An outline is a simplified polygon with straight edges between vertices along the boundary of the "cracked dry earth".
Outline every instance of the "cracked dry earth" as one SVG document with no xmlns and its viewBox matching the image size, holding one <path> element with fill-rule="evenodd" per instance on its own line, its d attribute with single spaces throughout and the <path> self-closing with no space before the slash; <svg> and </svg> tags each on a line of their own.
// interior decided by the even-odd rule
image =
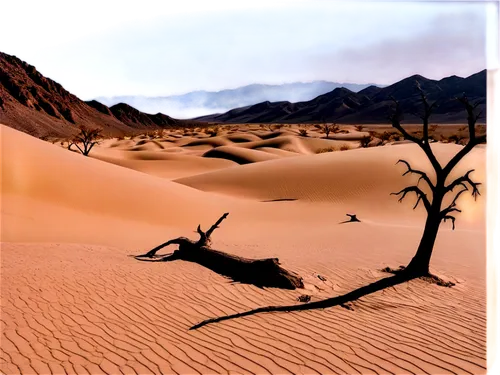
<svg viewBox="0 0 500 375">
<path fill-rule="evenodd" d="M 191 332 L 188 327 L 204 319 L 270 304 L 288 304 L 305 291 L 287 291 L 276 289 L 261 289 L 248 285 L 236 284 L 200 266 L 183 261 L 159 264 L 137 262 L 122 249 L 78 244 L 26 244 L 4 243 L 2 247 L 1 352 L 0 371 L 4 374 L 180 374 L 296 373 L 313 374 L 347 373 L 378 374 L 460 373 L 477 374 L 486 372 L 485 324 L 485 279 L 473 276 L 473 271 L 456 265 L 453 271 L 461 276 L 455 288 L 443 288 L 418 280 L 386 290 L 353 303 L 353 311 L 339 307 L 294 313 L 257 315 L 207 326 Z M 292 259 L 290 267 L 303 275 L 310 288 L 320 290 L 313 300 L 345 292 L 386 275 L 373 270 L 373 262 L 364 268 L 330 262 L 319 252 L 308 257 L 309 263 Z M 446 256 L 436 261 L 438 266 L 445 266 Z M 318 279 L 316 272 L 320 272 L 325 282 Z"/>
</svg>

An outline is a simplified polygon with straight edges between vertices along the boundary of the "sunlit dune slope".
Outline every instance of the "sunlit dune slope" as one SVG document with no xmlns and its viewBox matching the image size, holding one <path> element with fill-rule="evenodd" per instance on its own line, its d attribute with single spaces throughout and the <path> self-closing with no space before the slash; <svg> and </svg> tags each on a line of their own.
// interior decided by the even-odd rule
<svg viewBox="0 0 500 375">
<path fill-rule="evenodd" d="M 390 209 L 396 206 L 397 198 L 389 194 L 417 182 L 415 176 L 401 176 L 407 170 L 404 164 L 395 165 L 400 158 L 409 161 L 413 168 L 421 169 L 433 176 L 432 169 L 422 150 L 418 146 L 411 144 L 400 145 L 326 153 L 315 155 L 305 155 L 294 158 L 286 158 L 241 166 L 237 168 L 227 169 L 179 179 L 174 181 L 205 191 L 221 193 L 248 199 L 265 200 L 293 199 L 311 202 L 350 203 L 354 206 L 362 206 L 380 210 Z M 476 181 L 485 183 L 485 149 L 479 146 L 458 165 L 451 175 L 449 181 L 470 169 L 475 169 L 472 175 Z M 433 149 L 442 164 L 448 161 L 462 146 L 447 144 L 434 144 Z M 484 199 L 474 202 L 470 196 L 464 194 L 460 199 L 461 204 L 469 206 L 478 216 L 483 213 Z M 408 196 L 401 206 L 406 211 L 415 201 L 414 196 Z M 481 191 L 485 194 L 485 186 L 481 185 Z M 420 186 L 426 185 L 421 181 Z"/>
<path fill-rule="evenodd" d="M 112 216 L 124 220 L 134 220 L 159 225 L 181 225 L 192 216 L 192 211 L 196 209 L 200 218 L 217 212 L 217 199 L 206 199 L 206 194 L 182 185 L 117 166 L 67 151 L 58 147 L 2 125 L 1 130 L 2 151 L 1 155 L 2 179 L 1 183 L 3 210 L 7 205 L 14 213 L 19 208 L 9 206 L 7 196 L 14 196 L 38 201 L 92 214 Z"/>
</svg>

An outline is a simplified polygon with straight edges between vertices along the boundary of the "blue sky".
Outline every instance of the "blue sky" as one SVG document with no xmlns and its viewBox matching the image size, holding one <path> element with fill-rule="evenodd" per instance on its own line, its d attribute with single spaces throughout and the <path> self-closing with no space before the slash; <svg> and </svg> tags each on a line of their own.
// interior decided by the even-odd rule
<svg viewBox="0 0 500 375">
<path fill-rule="evenodd" d="M 389 84 L 415 73 L 437 79 L 454 74 L 466 76 L 486 68 L 485 43 L 486 6 L 484 2 L 414 2 L 396 1 L 378 2 L 309 0 L 197 1 L 112 1 L 15 1 L 2 5 L 2 13 L 7 15 L 0 25 L 0 51 L 18 56 L 83 99 L 116 95 L 143 95 L 152 96 L 178 94 L 196 90 L 217 90 L 255 83 L 275 84 L 300 81 L 325 80 L 340 82 Z"/>
</svg>

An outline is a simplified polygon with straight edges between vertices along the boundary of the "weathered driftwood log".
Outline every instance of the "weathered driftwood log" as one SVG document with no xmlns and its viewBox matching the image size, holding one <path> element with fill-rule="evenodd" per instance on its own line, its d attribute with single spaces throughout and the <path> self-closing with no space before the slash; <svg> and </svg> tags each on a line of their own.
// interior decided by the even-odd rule
<svg viewBox="0 0 500 375">
<path fill-rule="evenodd" d="M 199 241 L 194 241 L 185 237 L 181 237 L 170 240 L 156 247 L 145 254 L 136 256 L 135 258 L 142 261 L 164 261 L 183 260 L 193 262 L 201 265 L 219 274 L 230 278 L 235 281 L 251 284 L 261 287 L 274 287 L 286 289 L 290 289 L 303 288 L 303 282 L 301 277 L 294 273 L 286 270 L 280 267 L 278 258 L 256 259 L 250 259 L 228 254 L 224 252 L 216 250 L 210 248 L 209 244 L 211 234 L 228 215 L 226 212 L 207 232 L 203 232 L 199 225 L 197 231 L 200 236 Z M 174 243 L 180 247 L 171 254 L 158 257 L 156 253 L 163 248 Z"/>
</svg>

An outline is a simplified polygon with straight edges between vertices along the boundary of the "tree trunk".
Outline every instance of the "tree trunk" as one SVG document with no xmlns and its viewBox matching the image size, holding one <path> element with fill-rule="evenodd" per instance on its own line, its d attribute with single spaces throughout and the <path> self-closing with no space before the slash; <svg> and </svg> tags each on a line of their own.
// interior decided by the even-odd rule
<svg viewBox="0 0 500 375">
<path fill-rule="evenodd" d="M 407 273 L 413 276 L 424 276 L 429 274 L 429 266 L 435 242 L 441 222 L 440 210 L 442 197 L 436 195 L 427 217 L 422 237 L 415 255 L 405 269 Z"/>
<path fill-rule="evenodd" d="M 193 262 L 203 266 L 219 274 L 230 278 L 238 282 L 252 284 L 261 287 L 272 287 L 288 289 L 304 288 L 302 278 L 296 274 L 280 267 L 278 258 L 256 259 L 248 259 L 205 247 L 187 246 L 189 247 L 180 246 L 178 250 L 173 253 L 176 259 Z"/>
</svg>

